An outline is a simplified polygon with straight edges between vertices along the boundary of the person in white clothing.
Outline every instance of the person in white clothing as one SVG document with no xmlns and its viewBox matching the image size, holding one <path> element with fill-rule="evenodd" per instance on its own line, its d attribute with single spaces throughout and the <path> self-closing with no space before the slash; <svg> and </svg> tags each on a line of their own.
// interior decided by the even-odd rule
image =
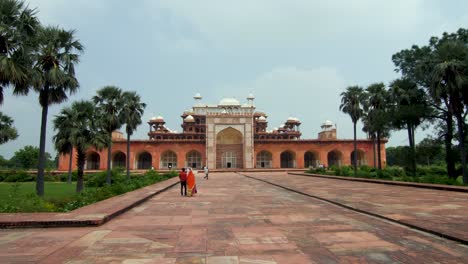
<svg viewBox="0 0 468 264">
<path fill-rule="evenodd" d="M 207 166 L 204 167 L 204 172 L 205 174 L 204 179 L 207 179 L 208 180 L 209 171 Z"/>
</svg>

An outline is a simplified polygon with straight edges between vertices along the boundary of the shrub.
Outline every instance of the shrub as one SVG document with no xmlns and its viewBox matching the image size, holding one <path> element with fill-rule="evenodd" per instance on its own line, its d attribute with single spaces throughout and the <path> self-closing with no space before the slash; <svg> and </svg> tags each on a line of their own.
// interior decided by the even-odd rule
<svg viewBox="0 0 468 264">
<path fill-rule="evenodd" d="M 2 181 L 7 182 L 21 182 L 34 181 L 35 179 L 35 177 L 34 176 L 29 174 L 25 171 L 13 171 Z"/>
</svg>

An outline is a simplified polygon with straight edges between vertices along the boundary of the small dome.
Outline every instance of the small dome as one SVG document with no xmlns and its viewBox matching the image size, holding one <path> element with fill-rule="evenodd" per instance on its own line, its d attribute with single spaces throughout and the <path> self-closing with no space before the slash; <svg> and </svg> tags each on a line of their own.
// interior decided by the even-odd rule
<svg viewBox="0 0 468 264">
<path fill-rule="evenodd" d="M 224 98 L 220 101 L 219 106 L 240 106 L 240 102 L 237 99 L 233 98 Z"/>
<path fill-rule="evenodd" d="M 192 97 L 196 100 L 201 100 L 202 99 L 202 95 L 201 97 L 200 93 L 196 93 L 194 97 Z"/>
<path fill-rule="evenodd" d="M 158 117 L 153 117 L 149 120 L 151 121 L 162 122 L 164 121 L 164 118 L 161 116 L 156 116 Z"/>
<path fill-rule="evenodd" d="M 247 100 L 254 100 L 255 98 L 253 94 L 251 93 L 247 96 Z"/>
<path fill-rule="evenodd" d="M 323 122 L 322 125 L 323 126 L 333 126 L 333 122 L 329 120 L 327 120 Z"/>
<path fill-rule="evenodd" d="M 266 118 L 264 116 L 260 116 L 257 120 L 260 122 L 266 122 Z"/>
<path fill-rule="evenodd" d="M 189 116 L 185 117 L 184 121 L 187 122 L 195 122 L 195 120 L 193 116 L 191 115 L 187 115 Z"/>
</svg>

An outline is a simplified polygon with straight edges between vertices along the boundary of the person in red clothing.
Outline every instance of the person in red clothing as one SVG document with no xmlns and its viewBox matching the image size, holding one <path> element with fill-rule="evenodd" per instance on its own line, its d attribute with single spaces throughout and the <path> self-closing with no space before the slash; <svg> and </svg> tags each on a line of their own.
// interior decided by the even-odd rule
<svg viewBox="0 0 468 264">
<path fill-rule="evenodd" d="M 180 171 L 179 175 L 181 190 L 181 196 L 187 196 L 187 175 L 185 171 L 185 168 L 182 168 L 181 173 Z"/>
</svg>

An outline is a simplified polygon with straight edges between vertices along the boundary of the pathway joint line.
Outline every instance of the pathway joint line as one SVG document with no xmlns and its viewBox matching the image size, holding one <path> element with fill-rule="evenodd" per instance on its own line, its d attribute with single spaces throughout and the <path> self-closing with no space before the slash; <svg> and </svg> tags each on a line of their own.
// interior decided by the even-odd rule
<svg viewBox="0 0 468 264">
<path fill-rule="evenodd" d="M 428 229 L 411 224 L 403 222 L 381 215 L 367 211 L 363 210 L 350 206 L 324 198 L 314 195 L 306 193 L 287 187 L 261 179 L 256 178 L 251 176 L 240 173 L 238 173 L 239 175 L 269 184 L 289 191 L 320 200 L 334 205 L 360 213 L 366 215 L 371 216 L 391 222 L 397 224 L 425 233 L 456 242 L 464 245 L 468 245 L 468 240 L 449 235 L 436 231 Z"/>
</svg>

